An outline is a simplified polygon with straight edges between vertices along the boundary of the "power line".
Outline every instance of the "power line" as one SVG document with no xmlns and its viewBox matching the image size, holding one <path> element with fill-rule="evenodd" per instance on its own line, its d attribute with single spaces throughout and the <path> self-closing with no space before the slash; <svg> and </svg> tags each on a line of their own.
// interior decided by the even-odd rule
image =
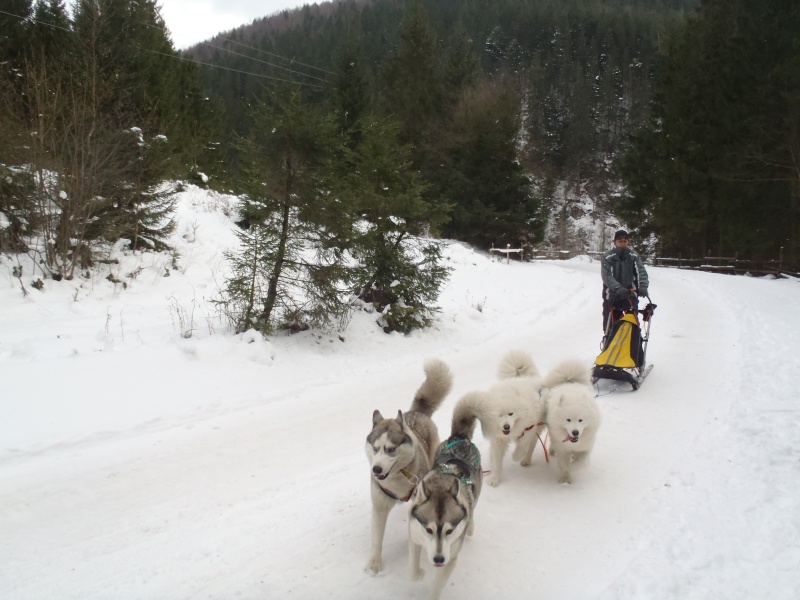
<svg viewBox="0 0 800 600">
<path fill-rule="evenodd" d="M 297 61 L 263 50 L 220 36 L 214 36 L 219 37 L 224 41 L 227 41 L 264 54 L 271 56 L 309 68 L 317 70 L 332 75 L 336 75 L 333 72 Z M 200 44 L 207 44 L 217 48 L 209 42 L 200 42 Z"/>
<path fill-rule="evenodd" d="M 199 65 L 206 66 L 248 75 L 256 77 L 278 81 L 311 87 L 318 89 L 322 89 L 323 86 L 314 84 L 295 81 L 288 79 L 284 79 L 271 76 L 248 72 L 203 62 L 177 55 L 168 54 L 152 50 L 147 51 L 160 55 L 173 58 L 184 61 L 194 63 Z"/>
<path fill-rule="evenodd" d="M 213 48 L 227 52 L 273 67 L 280 69 L 319 81 L 327 83 L 326 79 L 318 77 L 308 74 L 293 70 L 292 68 L 274 64 L 252 57 L 246 55 L 232 50 L 219 47 L 208 42 L 202 42 Z M 288 58 L 283 60 L 289 60 Z M 298 62 L 297 64 L 303 64 Z"/>
<path fill-rule="evenodd" d="M 226 52 L 276 68 L 308 78 L 327 83 L 327 79 L 318 77 L 295 70 L 292 68 L 274 64 L 248 55 L 233 51 L 233 50 L 215 45 L 210 42 L 200 42 L 200 44 L 204 44 L 221 51 Z M 215 36 L 220 38 L 225 41 L 240 45 L 250 49 L 276 57 L 288 62 L 334 75 L 335 74 L 320 68 L 305 64 L 295 60 L 286 58 L 279 55 L 260 50 L 220 36 Z M 165 27 L 144 23 L 145 26 L 163 31 Z"/>
<path fill-rule="evenodd" d="M 22 21 L 29 21 L 61 30 L 66 31 L 71 33 L 73 30 L 59 26 L 49 23 L 42 22 L 35 19 L 31 16 L 25 17 L 20 15 L 9 13 L 5 11 L 0 10 L 0 14 L 2 14 L 20 19 Z"/>
<path fill-rule="evenodd" d="M 306 86 L 321 90 L 323 86 L 315 84 L 302 82 L 249 72 L 204 62 L 173 54 L 164 53 L 149 49 L 144 49 L 150 52 L 159 55 L 208 67 L 249 75 L 260 78 Z M 20 19 L 22 21 L 29 21 L 41 25 L 69 32 L 74 34 L 74 30 L 61 27 L 53 24 L 40 21 L 30 16 L 26 17 L 0 10 L 0 14 L 2 14 Z M 286 70 L 301 76 L 308 77 L 326 83 L 325 79 L 320 78 L 275 65 L 222 48 L 217 48 L 223 51 L 229 52 L 272 66 Z M 144 25 L 164 31 L 163 28 L 151 24 L 143 23 Z M 322 71 L 325 70 L 298 62 L 298 64 Z M 228 40 L 234 43 L 239 43 L 231 40 Z M 282 57 L 285 60 L 289 60 Z"/>
</svg>

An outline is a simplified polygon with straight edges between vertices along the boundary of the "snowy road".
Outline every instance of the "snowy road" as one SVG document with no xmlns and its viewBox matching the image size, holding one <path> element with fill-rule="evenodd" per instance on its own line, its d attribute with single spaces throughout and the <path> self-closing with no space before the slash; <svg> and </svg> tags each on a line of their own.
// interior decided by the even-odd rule
<svg viewBox="0 0 800 600">
<path fill-rule="evenodd" d="M 426 598 L 431 580 L 415 583 L 407 579 L 406 507 L 391 513 L 384 548 L 384 572 L 373 578 L 363 573 L 369 547 L 369 480 L 363 445 L 375 407 L 386 413 L 408 408 L 427 356 L 441 356 L 455 373 L 455 387 L 434 420 L 446 435 L 453 404 L 465 392 L 490 386 L 500 357 L 509 347 L 530 350 L 543 372 L 568 356 L 594 360 L 600 339 L 599 266 L 585 259 L 559 263 L 501 264 L 454 244 L 447 251 L 455 271 L 443 298 L 438 329 L 406 337 L 374 333 L 373 315 L 357 315 L 342 342 L 334 335 L 243 341 L 209 333 L 187 341 L 174 335 L 164 297 L 207 283 L 211 276 L 198 265 L 173 282 L 135 285 L 128 296 L 98 289 L 76 304 L 67 289 L 20 301 L 12 285 L 0 290 L 3 306 L 0 374 L 5 390 L 0 409 L 0 597 L 8 599 L 326 599 Z M 528 470 L 507 461 L 503 483 L 485 488 L 476 511 L 476 534 L 465 546 L 445 598 L 621 599 L 800 598 L 800 420 L 797 400 L 800 287 L 797 281 L 755 279 L 651 268 L 653 300 L 658 304 L 647 358 L 657 365 L 638 393 L 621 390 L 599 399 L 605 419 L 590 466 L 571 486 L 559 486 L 539 450 Z M 69 329 L 69 348 L 53 335 Z"/>
</svg>

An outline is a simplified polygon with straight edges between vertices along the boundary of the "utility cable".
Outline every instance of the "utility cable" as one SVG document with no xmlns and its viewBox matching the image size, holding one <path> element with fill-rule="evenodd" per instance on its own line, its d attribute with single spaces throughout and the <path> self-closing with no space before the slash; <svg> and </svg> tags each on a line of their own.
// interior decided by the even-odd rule
<svg viewBox="0 0 800 600">
<path fill-rule="evenodd" d="M 169 54 L 149 49 L 144 49 L 150 52 L 159 55 L 212 68 L 215 68 L 252 76 L 260 78 L 306 86 L 321 90 L 323 86 L 320 85 L 254 73 L 213 64 L 200 61 L 175 54 Z M 61 27 L 53 24 L 40 21 L 30 16 L 26 17 L 0 10 L 0 14 L 2 14 L 20 19 L 22 21 L 29 21 L 41 25 L 73 33 L 73 30 Z M 309 77 L 325 83 L 326 80 L 299 72 L 284 68 L 300 76 Z M 156 28 L 163 31 L 163 28 L 145 23 L 146 26 Z M 238 53 L 232 52 L 248 58 L 253 58 Z M 252 59 L 258 62 L 264 62 L 257 59 Z M 219 48 L 224 51 L 232 51 Z M 278 65 L 269 65 L 279 67 Z"/>
</svg>

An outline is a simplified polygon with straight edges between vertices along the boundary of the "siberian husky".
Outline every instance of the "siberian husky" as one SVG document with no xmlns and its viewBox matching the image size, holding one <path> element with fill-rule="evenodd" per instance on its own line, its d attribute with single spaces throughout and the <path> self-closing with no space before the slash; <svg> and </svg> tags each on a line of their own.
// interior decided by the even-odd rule
<svg viewBox="0 0 800 600">
<path fill-rule="evenodd" d="M 371 525 L 372 531 L 371 554 L 365 570 L 372 573 L 380 572 L 382 565 L 382 546 L 388 515 L 395 504 L 409 500 L 420 478 L 430 469 L 439 441 L 438 430 L 431 417 L 452 387 L 452 374 L 447 365 L 438 359 L 430 359 L 424 363 L 426 378 L 415 394 L 410 410 L 404 414 L 399 410 L 396 418 L 385 419 L 377 409 L 373 412 L 372 429 L 366 440 L 365 450 L 371 469 L 371 492 L 372 508 Z"/>
<path fill-rule="evenodd" d="M 456 404 L 450 437 L 439 446 L 431 469 L 418 484 L 409 512 L 409 565 L 411 578 L 416 581 L 423 578 L 424 572 L 420 567 L 421 549 L 425 548 L 429 563 L 437 569 L 430 596 L 431 600 L 438 600 L 442 591 L 454 569 L 466 536 L 474 532 L 474 510 L 482 487 L 482 470 L 480 453 L 471 440 L 477 414 L 473 405 L 462 399 Z"/>
<path fill-rule="evenodd" d="M 602 420 L 591 383 L 591 369 L 581 362 L 574 360 L 569 360 L 561 363 L 546 377 L 544 383 L 548 396 L 548 407 L 547 422 L 550 439 L 550 455 L 555 456 L 559 472 L 559 483 L 572 484 L 572 468 L 586 462 L 593 447 L 597 430 Z"/>
<path fill-rule="evenodd" d="M 498 369 L 499 381 L 487 391 L 469 393 L 461 399 L 472 408 L 481 424 L 482 434 L 490 441 L 490 486 L 497 486 L 501 479 L 504 458 L 511 443 L 517 443 L 512 457 L 524 466 L 529 466 L 535 446 L 545 427 L 546 404 L 542 391 L 543 383 L 539 372 L 530 355 L 524 351 L 512 350 L 502 360 Z"/>
</svg>

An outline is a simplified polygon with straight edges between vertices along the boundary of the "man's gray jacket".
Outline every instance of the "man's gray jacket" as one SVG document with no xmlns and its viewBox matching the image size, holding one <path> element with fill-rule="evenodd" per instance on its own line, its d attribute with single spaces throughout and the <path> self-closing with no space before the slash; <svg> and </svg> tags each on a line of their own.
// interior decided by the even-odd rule
<svg viewBox="0 0 800 600">
<path fill-rule="evenodd" d="M 601 273 L 604 286 L 604 298 L 612 298 L 620 288 L 631 289 L 645 288 L 649 287 L 649 279 L 645 268 L 638 254 L 629 248 L 620 249 L 614 248 L 605 253 L 601 262 Z"/>
</svg>

